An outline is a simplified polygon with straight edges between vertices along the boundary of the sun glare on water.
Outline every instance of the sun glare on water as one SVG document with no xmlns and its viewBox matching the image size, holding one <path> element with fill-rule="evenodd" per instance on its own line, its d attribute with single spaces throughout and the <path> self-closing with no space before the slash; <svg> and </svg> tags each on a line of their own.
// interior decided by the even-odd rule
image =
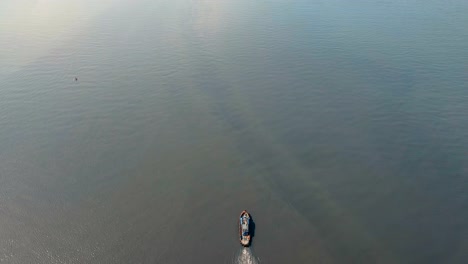
<svg viewBox="0 0 468 264">
<path fill-rule="evenodd" d="M 103 1 L 99 4 L 95 4 L 91 1 L 83 0 L 38 0 L 34 1 L 14 0 L 6 0 L 0 3 L 0 32 L 2 32 L 0 39 L 0 49 L 5 52 L 0 53 L 0 74 L 6 74 L 11 73 L 43 56 L 45 56 L 52 50 L 62 45 L 78 31 L 82 28 L 86 26 L 90 20 L 106 7 L 102 2 L 111 3 L 107 0 Z"/>
</svg>

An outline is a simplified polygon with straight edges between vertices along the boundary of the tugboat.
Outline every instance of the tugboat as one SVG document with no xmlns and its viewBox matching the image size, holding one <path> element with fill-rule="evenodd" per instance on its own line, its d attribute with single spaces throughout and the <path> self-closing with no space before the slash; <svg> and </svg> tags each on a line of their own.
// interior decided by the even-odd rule
<svg viewBox="0 0 468 264">
<path fill-rule="evenodd" d="M 250 235 L 250 230 L 249 230 L 251 218 L 249 214 L 245 209 L 240 215 L 239 226 L 240 243 L 245 247 L 248 247 L 250 243 L 251 238 Z"/>
</svg>

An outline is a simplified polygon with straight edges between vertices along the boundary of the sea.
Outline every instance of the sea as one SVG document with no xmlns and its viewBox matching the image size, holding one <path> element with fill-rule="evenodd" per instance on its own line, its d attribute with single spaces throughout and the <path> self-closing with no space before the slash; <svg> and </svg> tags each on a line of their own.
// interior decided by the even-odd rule
<svg viewBox="0 0 468 264">
<path fill-rule="evenodd" d="M 0 263 L 64 264 L 77 263 L 245 264 L 250 263 L 275 264 L 354 263 L 467 264 L 468 251 L 468 0 L 55 0 L 1 0 L 0 5 Z M 252 246 L 243 249 L 238 238 L 238 216 L 243 209 L 252 213 Z"/>
</svg>

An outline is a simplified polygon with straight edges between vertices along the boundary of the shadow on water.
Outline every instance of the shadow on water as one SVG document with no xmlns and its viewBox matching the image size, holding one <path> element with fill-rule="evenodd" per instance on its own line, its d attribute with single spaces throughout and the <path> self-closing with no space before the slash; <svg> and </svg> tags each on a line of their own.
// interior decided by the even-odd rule
<svg viewBox="0 0 468 264">
<path fill-rule="evenodd" d="M 255 234 L 256 225 L 255 224 L 254 220 L 251 213 L 250 216 L 249 231 L 251 239 L 250 242 L 250 246 L 252 246 Z"/>
<path fill-rule="evenodd" d="M 256 257 L 253 254 L 251 249 L 246 247 L 244 247 L 240 249 L 235 258 L 233 263 L 236 264 L 259 264 L 260 262 L 260 260 Z"/>
</svg>

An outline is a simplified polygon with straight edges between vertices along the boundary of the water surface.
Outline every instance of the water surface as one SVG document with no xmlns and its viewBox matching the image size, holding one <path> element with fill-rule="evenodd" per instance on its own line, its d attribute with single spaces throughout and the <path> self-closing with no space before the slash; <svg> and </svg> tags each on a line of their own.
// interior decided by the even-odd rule
<svg viewBox="0 0 468 264">
<path fill-rule="evenodd" d="M 100 1 L 78 0 L 5 0 L 0 3 L 0 263 L 465 263 L 468 256 L 468 48 L 468 2 L 461 0 L 443 1 L 295 0 L 291 1 L 203 0 L 110 0 Z M 257 226 L 251 249 L 242 251 L 237 239 L 237 216 L 244 209 L 250 210 Z"/>
</svg>

